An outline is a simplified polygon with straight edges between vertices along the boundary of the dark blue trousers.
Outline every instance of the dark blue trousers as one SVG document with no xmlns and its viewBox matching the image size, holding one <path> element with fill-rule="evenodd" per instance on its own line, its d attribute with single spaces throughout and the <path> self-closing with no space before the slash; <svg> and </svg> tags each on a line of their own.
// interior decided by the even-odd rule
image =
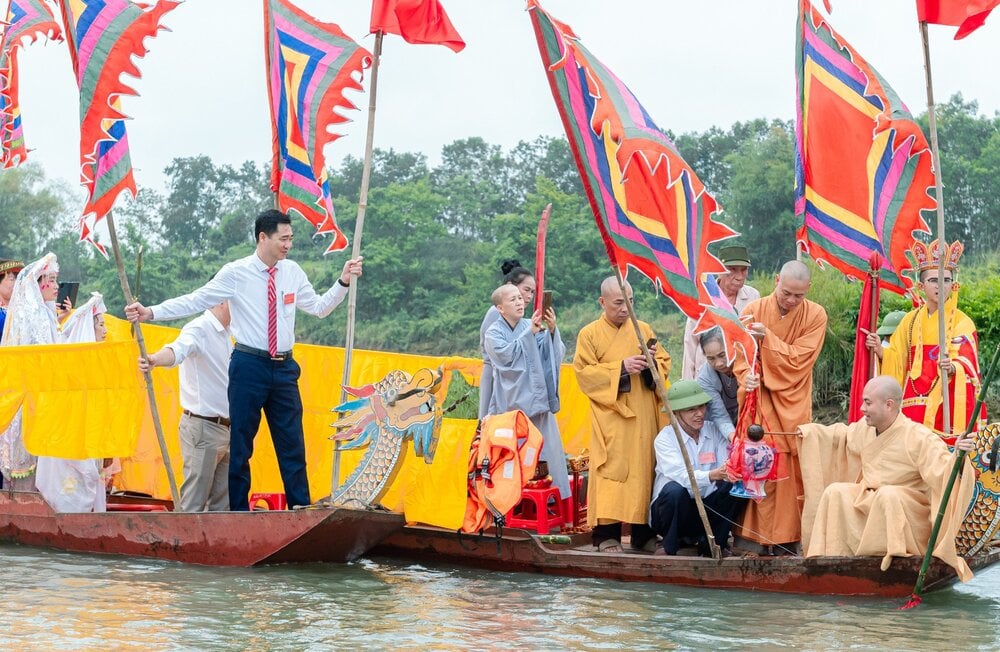
<svg viewBox="0 0 1000 652">
<path fill-rule="evenodd" d="M 680 547 L 682 539 L 705 541 L 704 547 L 708 547 L 703 525 L 697 511 L 695 501 L 686 488 L 676 482 L 670 481 L 661 491 L 651 506 L 651 523 L 653 530 L 662 536 L 662 546 L 667 554 L 675 555 Z M 730 496 L 731 483 L 727 481 L 718 481 L 716 490 L 703 500 L 716 543 L 722 548 L 726 547 L 733 523 L 739 516 L 746 504 L 746 499 Z"/>
<path fill-rule="evenodd" d="M 230 447 L 229 484 L 230 508 L 234 511 L 247 511 L 249 507 L 249 492 L 251 484 L 250 459 L 253 453 L 253 443 L 260 424 L 262 409 L 269 426 L 289 507 L 311 504 L 306 469 L 304 438 L 302 423 L 303 408 L 298 386 L 300 367 L 293 359 L 275 361 L 239 351 L 234 351 L 229 366 Z"/>
</svg>

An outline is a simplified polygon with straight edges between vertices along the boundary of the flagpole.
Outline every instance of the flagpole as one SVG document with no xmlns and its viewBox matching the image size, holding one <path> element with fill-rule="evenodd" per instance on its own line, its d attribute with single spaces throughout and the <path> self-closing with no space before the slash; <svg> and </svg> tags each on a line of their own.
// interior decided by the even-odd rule
<svg viewBox="0 0 1000 652">
<path fill-rule="evenodd" d="M 375 42 L 372 67 L 372 77 L 369 95 L 368 120 L 365 151 L 357 215 L 353 238 L 352 259 L 360 257 L 363 226 L 367 205 L 372 163 L 378 76 L 384 31 L 380 30 L 375 33 Z M 349 288 L 345 351 L 342 377 L 341 402 L 347 400 L 347 393 L 344 388 L 349 385 L 355 334 L 358 277 L 354 277 Z M 331 498 L 339 487 L 340 463 L 340 451 L 339 442 L 335 442 L 332 477 Z"/>
<path fill-rule="evenodd" d="M 947 355 L 947 344 L 946 321 L 944 313 L 946 295 L 944 289 L 944 279 L 947 247 L 945 237 L 942 173 L 941 169 L 938 142 L 929 48 L 928 25 L 926 21 L 920 21 L 920 26 L 924 63 L 932 159 L 935 175 L 935 183 L 937 210 L 937 235 L 939 246 L 938 281 L 938 305 L 939 355 Z M 951 435 L 951 402 L 949 392 L 949 377 L 939 368 L 939 382 L 942 394 L 942 430 L 945 436 Z"/>
<path fill-rule="evenodd" d="M 147 395 L 151 416 L 168 480 L 175 511 L 180 511 L 180 498 L 159 415 L 152 378 L 151 371 L 148 367 L 143 373 L 146 385 Z M 112 248 L 116 263 L 118 276 L 126 303 L 131 303 L 138 300 L 132 295 L 118 241 L 113 215 L 110 211 L 106 217 Z M 140 322 L 136 320 L 133 324 L 135 336 L 140 355 L 144 359 L 148 359 L 146 348 Z"/>
<path fill-rule="evenodd" d="M 689 482 L 698 512 L 706 534 L 706 539 L 713 558 L 717 560 L 721 560 L 721 550 L 719 544 L 715 540 L 713 531 L 699 490 L 692 463 L 682 437 L 679 424 L 670 406 L 665 385 L 659 373 L 658 367 L 643 337 L 635 311 L 626 291 L 625 282 L 617 264 L 612 264 L 632 324 L 640 347 L 646 360 L 665 411 L 669 416 L 670 424 L 687 471 Z"/>
</svg>

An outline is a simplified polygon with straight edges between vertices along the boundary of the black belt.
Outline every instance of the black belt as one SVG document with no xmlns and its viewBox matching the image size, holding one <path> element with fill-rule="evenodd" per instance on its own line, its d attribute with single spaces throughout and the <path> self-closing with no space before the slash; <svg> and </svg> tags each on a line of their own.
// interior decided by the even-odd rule
<svg viewBox="0 0 1000 652">
<path fill-rule="evenodd" d="M 267 351 L 246 346 L 239 343 L 236 343 L 234 347 L 236 351 L 238 351 L 259 357 L 275 361 L 286 361 L 292 359 L 292 351 L 278 352 L 273 356 Z"/>
<path fill-rule="evenodd" d="M 229 427 L 231 423 L 230 419 L 221 416 L 211 417 L 196 414 L 188 410 L 184 409 L 183 414 L 190 417 L 212 422 L 225 427 Z"/>
</svg>

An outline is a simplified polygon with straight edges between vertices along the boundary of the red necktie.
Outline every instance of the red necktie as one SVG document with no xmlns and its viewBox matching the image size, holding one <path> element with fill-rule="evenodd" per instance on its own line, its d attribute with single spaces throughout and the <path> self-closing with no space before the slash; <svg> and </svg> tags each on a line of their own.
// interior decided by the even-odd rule
<svg viewBox="0 0 1000 652">
<path fill-rule="evenodd" d="M 268 350 L 271 357 L 276 356 L 277 352 L 277 318 L 276 285 L 275 278 L 277 270 L 276 266 L 267 269 L 269 276 L 267 289 L 268 297 Z"/>
</svg>

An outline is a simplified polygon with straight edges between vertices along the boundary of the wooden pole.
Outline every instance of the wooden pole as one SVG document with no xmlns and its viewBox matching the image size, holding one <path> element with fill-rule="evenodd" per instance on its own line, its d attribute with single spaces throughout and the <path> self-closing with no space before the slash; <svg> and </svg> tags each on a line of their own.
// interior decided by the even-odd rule
<svg viewBox="0 0 1000 652">
<path fill-rule="evenodd" d="M 617 266 L 613 264 L 614 270 L 640 347 L 647 362 L 665 411 L 669 416 L 672 430 L 674 434 L 685 465 L 697 509 L 705 531 L 708 543 L 713 559 L 721 560 L 721 549 L 714 536 L 700 493 L 692 464 L 682 437 L 679 424 L 670 406 L 665 385 L 659 373 L 657 365 L 643 337 L 635 311 L 626 291 L 625 282 Z"/>
<path fill-rule="evenodd" d="M 947 355 L 947 345 L 946 320 L 944 311 L 947 295 L 945 291 L 944 280 L 947 245 L 945 238 L 942 173 L 941 169 L 938 142 L 929 48 L 928 28 L 926 22 L 920 22 L 920 30 L 923 50 L 930 136 L 932 153 L 932 163 L 934 168 L 937 210 L 937 236 L 939 244 L 940 258 L 938 266 L 938 301 L 939 355 Z M 939 382 L 942 394 L 942 430 L 945 436 L 950 435 L 952 429 L 950 412 L 949 377 L 939 368 Z"/>
<path fill-rule="evenodd" d="M 148 400 L 153 423 L 168 480 L 175 511 L 180 511 L 180 498 L 158 411 L 152 378 L 151 370 L 147 369 L 144 373 Z M 117 236 L 113 215 L 110 211 L 106 217 L 112 248 L 116 263 L 118 276 L 126 304 L 137 301 L 131 292 L 122 257 Z M 140 322 L 133 322 L 135 336 L 141 358 L 148 358 Z"/>
<path fill-rule="evenodd" d="M 878 323 L 880 296 L 879 278 L 880 276 L 880 267 L 875 267 L 876 263 L 873 262 L 873 267 L 869 272 L 872 282 L 871 295 L 871 301 L 870 332 L 877 332 L 878 328 Z M 869 351 L 869 381 L 876 376 L 879 358 L 875 351 Z M 879 256 L 877 265 L 881 265 L 881 259 Z M 878 345 L 881 347 L 881 340 Z"/>
<path fill-rule="evenodd" d="M 383 38 L 384 33 L 380 30 L 376 32 L 372 68 L 372 78 L 369 95 L 368 120 L 363 168 L 356 221 L 353 239 L 352 258 L 360 257 L 364 221 L 367 205 L 372 163 L 378 77 Z M 342 380 L 341 403 L 347 399 L 345 387 L 349 385 L 355 334 L 358 277 L 354 277 L 349 288 L 345 351 Z M 332 476 L 331 497 L 336 493 L 340 483 L 340 451 L 339 442 L 335 442 Z"/>
</svg>

